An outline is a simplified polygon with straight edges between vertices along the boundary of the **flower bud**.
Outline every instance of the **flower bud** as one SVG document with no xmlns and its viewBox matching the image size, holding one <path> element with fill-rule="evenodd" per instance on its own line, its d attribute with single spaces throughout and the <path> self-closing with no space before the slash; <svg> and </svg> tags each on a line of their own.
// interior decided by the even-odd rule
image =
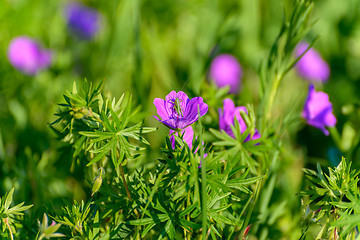
<svg viewBox="0 0 360 240">
<path fill-rule="evenodd" d="M 98 177 L 97 177 L 92 188 L 92 192 L 91 196 L 93 196 L 100 188 L 102 184 L 102 177 L 100 176 Z"/>
</svg>

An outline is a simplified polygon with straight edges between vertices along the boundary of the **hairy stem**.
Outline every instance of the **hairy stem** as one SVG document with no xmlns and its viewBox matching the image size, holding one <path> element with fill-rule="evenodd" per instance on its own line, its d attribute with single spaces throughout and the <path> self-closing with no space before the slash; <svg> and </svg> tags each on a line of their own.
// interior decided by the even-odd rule
<svg viewBox="0 0 360 240">
<path fill-rule="evenodd" d="M 121 164 L 119 165 L 120 171 L 120 172 L 122 179 L 124 183 L 125 189 L 128 197 L 131 202 L 132 200 L 132 198 L 129 190 L 128 187 L 124 174 L 123 169 Z M 134 211 L 137 217 L 138 220 L 140 218 L 140 214 L 138 212 L 136 208 L 135 207 Z"/>
<path fill-rule="evenodd" d="M 283 75 L 281 74 L 277 74 L 273 82 L 268 100 L 266 103 L 265 112 L 265 121 L 269 120 L 271 117 L 271 111 L 273 103 L 274 103 L 275 97 L 277 93 L 278 88 L 283 77 Z"/>
<path fill-rule="evenodd" d="M 131 195 L 128 188 L 126 180 L 124 174 L 123 169 L 121 164 L 119 165 L 120 171 L 120 172 L 122 179 L 124 183 L 125 189 L 128 197 L 131 202 L 132 200 Z"/>
</svg>

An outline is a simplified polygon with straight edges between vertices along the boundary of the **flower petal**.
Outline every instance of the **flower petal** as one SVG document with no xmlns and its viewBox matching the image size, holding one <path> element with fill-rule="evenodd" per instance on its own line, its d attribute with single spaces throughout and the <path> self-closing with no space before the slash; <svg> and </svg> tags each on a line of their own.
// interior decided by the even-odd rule
<svg viewBox="0 0 360 240">
<path fill-rule="evenodd" d="M 178 129 L 178 125 L 176 121 L 174 120 L 176 119 L 169 119 L 165 120 L 161 120 L 160 122 L 162 123 L 171 129 Z"/>
<path fill-rule="evenodd" d="M 164 120 L 169 119 L 170 117 L 166 107 L 166 103 L 165 100 L 164 100 L 160 98 L 155 98 L 153 103 L 157 109 L 157 113 L 163 121 Z"/>
<path fill-rule="evenodd" d="M 330 133 L 324 128 L 327 126 L 333 127 L 336 123 L 336 118 L 332 112 L 333 108 L 328 96 L 326 93 L 320 91 L 316 93 L 314 86 L 310 84 L 309 89 L 309 93 L 305 103 L 304 108 L 302 114 L 303 118 L 306 119 L 307 123 L 312 126 L 321 129 L 326 136 Z"/>
<path fill-rule="evenodd" d="M 183 118 L 188 122 L 188 126 L 189 125 L 195 122 L 198 118 L 198 107 L 199 105 L 200 115 L 201 116 L 202 116 L 206 114 L 208 110 L 208 106 L 205 102 L 204 104 L 202 97 L 195 97 L 190 100 L 187 105 L 185 111 Z"/>
<path fill-rule="evenodd" d="M 225 123 L 229 125 L 233 125 L 234 123 L 235 105 L 233 101 L 231 99 L 227 98 L 226 100 L 225 98 L 223 102 L 224 106 L 224 113 L 223 115 Z"/>
<path fill-rule="evenodd" d="M 182 110 L 185 110 L 189 100 L 189 98 L 184 92 L 180 91 L 177 94 L 177 98 L 179 99 L 179 103 Z"/>
<path fill-rule="evenodd" d="M 323 92 L 316 92 L 312 94 L 309 100 L 307 107 L 309 115 L 307 116 L 310 118 L 314 118 L 318 115 L 320 114 L 326 109 L 330 107 L 331 108 L 330 112 L 332 109 L 332 105 L 329 101 L 329 98 L 327 94 Z"/>
</svg>

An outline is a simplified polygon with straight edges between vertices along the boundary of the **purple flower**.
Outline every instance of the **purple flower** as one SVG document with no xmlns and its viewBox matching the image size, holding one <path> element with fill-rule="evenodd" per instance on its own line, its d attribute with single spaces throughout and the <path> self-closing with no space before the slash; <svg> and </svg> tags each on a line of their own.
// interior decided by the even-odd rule
<svg viewBox="0 0 360 240">
<path fill-rule="evenodd" d="M 328 65 L 317 51 L 312 48 L 310 48 L 296 64 L 296 69 L 299 75 L 308 80 L 316 82 L 326 82 L 330 75 L 330 69 Z M 304 42 L 300 42 L 297 46 L 295 50 L 296 56 L 299 57 L 307 49 L 309 45 Z"/>
<path fill-rule="evenodd" d="M 154 117 L 165 125 L 171 129 L 176 130 L 183 129 L 195 122 L 199 119 L 198 110 L 198 106 L 200 111 L 200 117 L 206 114 L 208 110 L 208 104 L 204 103 L 202 97 L 197 97 L 190 99 L 188 97 L 184 92 L 180 91 L 177 94 L 175 91 L 171 91 L 166 97 L 166 99 L 154 98 L 154 104 L 157 109 L 157 112 L 161 119 L 155 116 Z"/>
<path fill-rule="evenodd" d="M 239 123 L 241 133 L 245 133 L 244 132 L 247 128 L 245 121 L 242 118 L 240 112 L 242 111 L 248 114 L 247 108 L 243 106 L 235 107 L 235 106 L 234 102 L 230 99 L 228 98 L 223 101 L 224 106 L 223 109 L 219 109 L 219 121 L 220 129 L 223 130 L 229 135 L 234 138 L 235 138 L 235 136 L 231 128 L 232 125 L 234 125 L 234 119 L 236 116 L 236 118 Z M 260 138 L 261 136 L 258 131 L 259 130 L 255 129 L 255 133 L 251 138 L 250 134 L 249 134 L 244 141 L 245 142 L 251 140 L 255 140 Z"/>
<path fill-rule="evenodd" d="M 239 92 L 241 85 L 241 79 L 243 74 L 241 66 L 235 57 L 229 54 L 223 54 L 214 58 L 211 64 L 210 71 L 210 77 L 219 88 L 227 86 L 231 86 L 229 92 L 235 94 Z"/>
<path fill-rule="evenodd" d="M 68 27 L 69 27 L 71 31 L 79 37 L 83 39 L 91 39 L 98 31 L 100 26 L 99 25 L 100 15 L 97 10 L 83 5 L 77 2 L 72 2 L 67 4 L 65 9 L 65 13 Z"/>
<path fill-rule="evenodd" d="M 51 51 L 41 48 L 39 44 L 34 40 L 28 37 L 20 36 L 21 37 L 14 38 L 11 42 L 8 49 L 8 58 L 11 64 L 18 70 L 22 72 L 27 75 L 33 75 L 37 74 L 40 70 L 48 68 L 51 64 Z"/>
<path fill-rule="evenodd" d="M 308 124 L 321 130 L 322 130 L 325 135 L 329 135 L 329 132 L 324 127 L 331 127 L 335 126 L 337 120 L 336 119 L 332 111 L 333 110 L 332 105 L 327 94 L 321 91 L 317 92 L 315 90 L 314 85 L 311 84 L 309 87 L 309 93 L 306 100 L 302 114 L 302 117 L 306 120 Z"/>
</svg>

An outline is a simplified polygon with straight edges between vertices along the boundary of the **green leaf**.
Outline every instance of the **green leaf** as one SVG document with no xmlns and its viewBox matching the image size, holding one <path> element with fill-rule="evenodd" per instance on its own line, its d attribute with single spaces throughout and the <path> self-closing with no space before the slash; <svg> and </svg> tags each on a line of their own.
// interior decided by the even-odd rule
<svg viewBox="0 0 360 240">
<path fill-rule="evenodd" d="M 111 147 L 111 143 L 110 142 L 105 146 L 107 146 L 106 149 L 105 149 L 101 152 L 86 165 L 87 167 L 99 161 L 105 157 L 109 151 Z"/>
<path fill-rule="evenodd" d="M 44 232 L 44 234 L 49 235 L 54 233 L 60 228 L 61 224 L 54 224 L 56 225 L 52 225 L 47 228 Z"/>
<path fill-rule="evenodd" d="M 182 227 L 187 230 L 191 232 L 192 230 L 196 230 L 201 228 L 201 224 L 199 224 L 189 221 L 185 219 L 181 218 L 180 221 L 180 223 L 181 227 Z"/>
<path fill-rule="evenodd" d="M 121 125 L 120 120 L 116 113 L 114 112 L 112 108 L 110 108 L 110 112 L 113 119 L 115 123 L 115 125 L 117 130 L 121 129 L 120 127 Z"/>
<path fill-rule="evenodd" d="M 103 121 L 104 122 L 102 122 L 105 127 L 107 130 L 108 131 L 115 133 L 116 131 L 111 124 L 108 117 L 104 111 L 101 113 L 101 117 Z"/>
<path fill-rule="evenodd" d="M 156 223 L 155 222 L 150 224 L 142 231 L 141 236 L 143 238 L 145 238 L 146 234 L 155 226 L 156 226 Z"/>
<path fill-rule="evenodd" d="M 235 225 L 235 222 L 222 215 L 218 213 L 213 212 L 209 212 L 209 214 L 216 222 L 220 223 L 224 223 L 230 225 Z"/>
<path fill-rule="evenodd" d="M 179 217 L 183 217 L 191 212 L 200 205 L 198 204 L 200 203 L 196 203 L 192 204 L 192 205 L 188 207 L 184 210 L 181 212 L 180 211 Z"/>
<path fill-rule="evenodd" d="M 131 111 L 132 105 L 132 96 L 130 96 L 127 103 L 125 107 L 124 106 L 125 110 L 124 115 L 121 115 L 122 123 L 121 122 L 119 130 L 121 130 L 125 128 L 129 120 L 129 116 Z"/>
<path fill-rule="evenodd" d="M 156 216 L 156 220 L 155 220 L 152 218 L 143 218 L 135 220 L 131 220 L 127 221 L 128 224 L 133 225 L 144 225 L 156 223 L 163 222 L 169 219 L 169 216 L 166 214 L 160 214 Z"/>
<path fill-rule="evenodd" d="M 5 200 L 4 207 L 5 211 L 7 211 L 9 207 L 12 202 L 14 190 L 14 189 L 13 187 L 7 195 Z"/>
</svg>

